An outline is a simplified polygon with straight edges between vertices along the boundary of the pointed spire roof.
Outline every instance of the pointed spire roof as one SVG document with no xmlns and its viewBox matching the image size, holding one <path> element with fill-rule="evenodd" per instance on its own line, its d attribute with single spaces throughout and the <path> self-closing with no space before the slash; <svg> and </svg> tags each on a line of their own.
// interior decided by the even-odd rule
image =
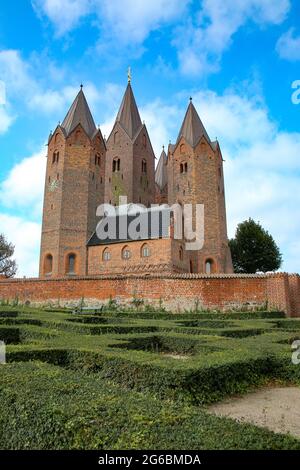
<svg viewBox="0 0 300 470">
<path fill-rule="evenodd" d="M 83 91 L 81 85 L 81 88 L 69 110 L 61 126 L 65 131 L 67 136 L 76 128 L 78 124 L 81 124 L 87 135 L 91 138 L 97 130 L 96 126 Z"/>
<path fill-rule="evenodd" d="M 167 168 L 167 156 L 163 146 L 163 150 L 156 168 L 155 175 L 155 182 L 157 185 L 161 190 L 165 187 L 168 181 Z"/>
<path fill-rule="evenodd" d="M 184 137 L 189 144 L 194 148 L 198 143 L 201 137 L 205 136 L 209 143 L 210 141 L 209 137 L 199 116 L 192 102 L 192 98 L 191 98 L 183 123 L 178 136 L 177 143 L 178 143 L 181 137 Z"/>
<path fill-rule="evenodd" d="M 138 130 L 142 127 L 142 123 L 138 109 L 132 89 L 130 82 L 129 81 L 116 119 L 116 122 L 119 122 L 132 140 L 137 133 Z"/>
</svg>

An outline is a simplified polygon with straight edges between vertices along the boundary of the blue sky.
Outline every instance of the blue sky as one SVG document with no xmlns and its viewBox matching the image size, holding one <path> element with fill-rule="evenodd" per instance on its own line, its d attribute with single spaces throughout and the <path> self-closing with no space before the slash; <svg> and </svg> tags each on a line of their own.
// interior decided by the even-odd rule
<svg viewBox="0 0 300 470">
<path fill-rule="evenodd" d="M 141 114 L 146 123 L 157 157 L 163 146 L 176 139 L 191 94 L 211 139 L 218 137 L 225 161 L 226 196 L 229 236 L 233 236 L 237 224 L 250 216 L 259 221 L 273 234 L 281 249 L 284 260 L 283 271 L 300 272 L 300 106 L 292 103 L 292 83 L 300 78 L 300 3 L 294 0 L 129 0 L 25 0 L 17 2 L 1 2 L 0 17 L 0 229 L 15 244 L 19 275 L 33 276 L 37 274 L 47 135 L 64 117 L 82 82 L 96 122 L 100 124 L 103 133 L 109 135 L 127 80 L 127 66 L 132 68 L 134 90 Z"/>
</svg>

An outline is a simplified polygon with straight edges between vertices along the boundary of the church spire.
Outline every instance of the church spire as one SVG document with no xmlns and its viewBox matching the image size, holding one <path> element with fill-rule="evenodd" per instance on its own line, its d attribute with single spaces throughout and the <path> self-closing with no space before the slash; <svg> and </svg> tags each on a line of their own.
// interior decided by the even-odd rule
<svg viewBox="0 0 300 470">
<path fill-rule="evenodd" d="M 187 111 L 181 128 L 178 137 L 177 142 L 179 142 L 180 138 L 184 137 L 187 142 L 194 148 L 198 143 L 201 137 L 205 136 L 209 143 L 210 141 L 209 137 L 199 116 L 194 106 L 191 97 L 190 102 Z"/>
<path fill-rule="evenodd" d="M 128 83 L 121 105 L 116 119 L 127 133 L 132 140 L 133 140 L 136 135 L 138 131 L 142 126 L 142 123 L 138 109 L 132 89 L 130 80 Z"/>
<path fill-rule="evenodd" d="M 76 128 L 80 123 L 87 134 L 90 138 L 93 136 L 97 129 L 86 99 L 83 90 L 82 91 L 83 86 L 81 84 L 80 90 L 76 97 L 67 114 L 61 126 L 65 131 L 67 136 Z"/>
<path fill-rule="evenodd" d="M 155 175 L 155 182 L 160 189 L 160 191 L 164 189 L 168 181 L 167 168 L 167 156 L 163 146 L 163 149 L 158 163 L 156 168 Z"/>
</svg>

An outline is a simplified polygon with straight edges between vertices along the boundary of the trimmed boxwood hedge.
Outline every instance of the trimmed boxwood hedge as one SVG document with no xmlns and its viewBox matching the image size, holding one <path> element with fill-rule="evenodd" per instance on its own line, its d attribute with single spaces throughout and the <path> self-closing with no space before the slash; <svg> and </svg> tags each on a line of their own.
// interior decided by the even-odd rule
<svg viewBox="0 0 300 470">
<path fill-rule="evenodd" d="M 137 316 L 107 316 L 71 317 L 69 312 L 47 312 L 26 309 L 17 311 L 17 316 L 2 316 L 0 330 L 7 341 L 7 364 L 0 373 L 0 400 L 5 392 L 9 398 L 3 400 L 4 411 L 0 418 L 0 435 L 4 448 L 84 448 L 125 448 L 130 445 L 140 448 L 151 443 L 156 448 L 177 448 L 179 441 L 177 434 L 182 437 L 183 448 L 252 448 L 266 448 L 267 442 L 271 447 L 296 445 L 294 440 L 286 440 L 266 431 L 260 444 L 254 427 L 247 428 L 250 434 L 245 438 L 237 435 L 247 429 L 235 423 L 229 438 L 223 437 L 222 430 L 232 426 L 232 421 L 209 417 L 202 409 L 202 405 L 220 400 L 229 395 L 243 393 L 260 385 L 279 380 L 288 383 L 300 383 L 300 367 L 291 363 L 291 338 L 300 339 L 300 322 L 279 317 L 248 318 L 243 313 L 243 320 L 214 315 L 205 319 L 200 312 L 196 319 L 169 315 L 164 318 L 144 319 Z M 93 401 L 93 397 L 105 397 L 108 418 L 123 406 L 128 406 L 128 442 L 120 424 L 114 421 L 109 432 L 105 416 Z M 148 432 L 134 421 L 135 411 L 139 422 L 152 422 L 158 402 L 162 414 L 175 410 L 174 433 L 160 422 Z M 89 426 L 84 413 L 97 423 L 100 416 L 104 423 L 102 437 L 93 425 Z M 4 419 L 11 420 L 11 435 L 2 439 Z M 139 400 L 154 404 L 150 414 L 143 415 L 143 405 L 138 407 Z M 194 439 L 191 429 L 197 424 L 207 431 L 207 438 L 200 430 Z M 187 437 L 181 435 L 176 419 L 183 422 Z M 65 409 L 61 406 L 60 392 L 74 401 L 65 400 Z M 112 391 L 112 408 L 108 397 L 108 390 Z M 58 443 L 58 433 L 62 433 L 62 443 Z M 216 439 L 218 428 L 223 439 Z M 87 406 L 83 401 L 84 390 L 86 394 Z"/>
<path fill-rule="evenodd" d="M 96 449 L 100 450 L 127 449 L 151 449 L 155 450 L 174 449 L 184 450 L 221 449 L 300 449 L 300 441 L 287 435 L 279 434 L 247 424 L 238 423 L 230 419 L 217 417 L 195 407 L 185 405 L 179 401 L 159 400 L 146 393 L 124 390 L 96 375 L 90 376 L 78 371 L 62 371 L 61 368 L 37 362 L 30 364 L 9 364 L 4 366 L 1 374 L 0 395 L 1 406 L 0 423 L 1 449 L 39 449 L 46 450 L 57 449 Z"/>
</svg>

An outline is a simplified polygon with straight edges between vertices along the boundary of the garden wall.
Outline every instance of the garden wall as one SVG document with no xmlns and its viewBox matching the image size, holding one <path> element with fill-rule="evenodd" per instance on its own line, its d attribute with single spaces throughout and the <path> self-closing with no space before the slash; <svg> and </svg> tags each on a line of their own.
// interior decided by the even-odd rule
<svg viewBox="0 0 300 470">
<path fill-rule="evenodd" d="M 284 273 L 265 275 L 247 275 L 217 274 L 208 276 L 199 274 L 152 275 L 147 276 L 137 275 L 92 276 L 68 278 L 44 279 L 0 279 L 0 300 L 17 300 L 21 303 L 29 303 L 33 305 L 53 304 L 63 306 L 77 305 L 83 298 L 86 305 L 96 306 L 113 298 L 123 303 L 129 303 L 135 298 L 143 298 L 146 303 L 157 304 L 162 303 L 165 307 L 174 311 L 181 311 L 185 309 L 193 309 L 197 306 L 206 309 L 215 309 L 224 310 L 244 308 L 252 309 L 262 307 L 284 311 L 289 316 L 300 316 L 300 275 L 289 275 Z"/>
</svg>

